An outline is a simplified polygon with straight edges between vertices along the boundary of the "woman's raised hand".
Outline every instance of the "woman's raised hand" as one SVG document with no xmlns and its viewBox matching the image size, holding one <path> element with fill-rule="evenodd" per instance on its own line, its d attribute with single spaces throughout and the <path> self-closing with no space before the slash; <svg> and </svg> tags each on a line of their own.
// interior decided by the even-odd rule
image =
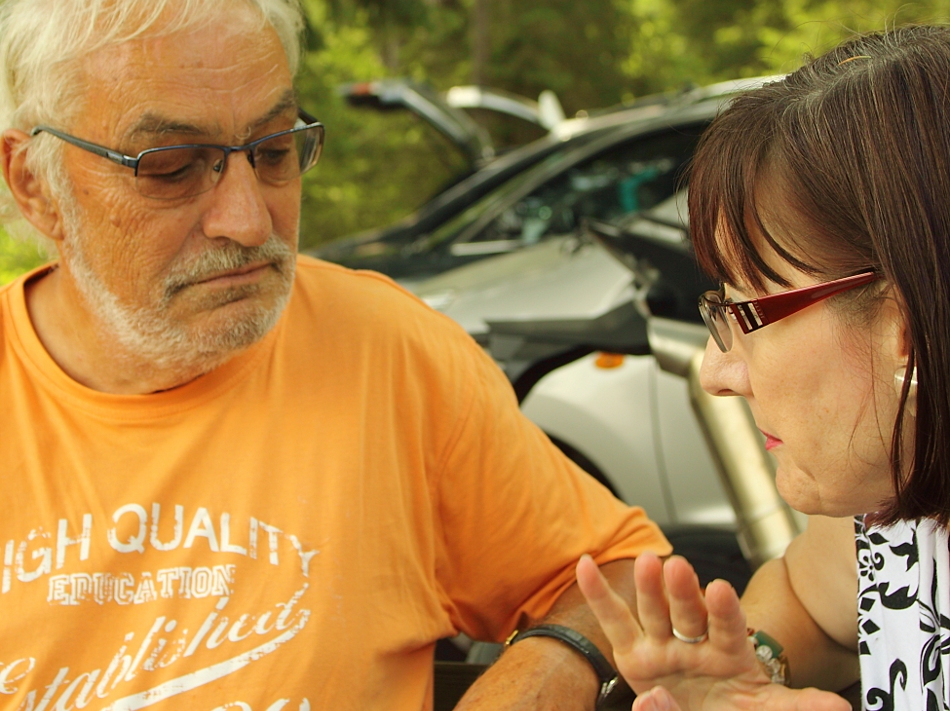
<svg viewBox="0 0 950 711">
<path fill-rule="evenodd" d="M 610 587 L 589 556 L 583 556 L 577 567 L 578 584 L 612 645 L 617 669 L 636 693 L 644 695 L 634 705 L 634 711 L 716 711 L 728 709 L 767 709 L 771 711 L 850 711 L 850 703 L 834 694 L 813 689 L 794 690 L 772 682 L 755 656 L 737 594 L 729 583 L 719 580 L 710 583 L 703 594 L 695 572 L 686 560 L 675 555 L 663 563 L 654 554 L 642 554 L 635 564 L 636 613 Z"/>
</svg>

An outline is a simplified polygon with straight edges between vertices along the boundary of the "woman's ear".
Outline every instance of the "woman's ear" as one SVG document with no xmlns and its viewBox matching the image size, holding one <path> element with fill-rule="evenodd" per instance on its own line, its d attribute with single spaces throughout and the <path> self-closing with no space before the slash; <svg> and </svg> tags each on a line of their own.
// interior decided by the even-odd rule
<svg viewBox="0 0 950 711">
<path fill-rule="evenodd" d="M 63 237 L 63 225 L 58 205 L 51 195 L 48 184 L 36 176 L 27 166 L 27 157 L 31 138 L 22 131 L 10 129 L 3 132 L 0 142 L 0 160 L 5 181 L 22 215 L 40 232 L 58 243 Z"/>
<path fill-rule="evenodd" d="M 877 341 L 876 346 L 879 354 L 891 360 L 895 366 L 900 363 L 906 364 L 910 355 L 912 347 L 912 340 L 901 297 L 893 287 L 887 286 L 881 296 L 880 305 L 876 316 L 875 337 Z"/>
<path fill-rule="evenodd" d="M 916 408 L 917 382 L 917 371 L 916 367 L 908 373 L 907 369 L 912 347 L 912 340 L 907 321 L 899 298 L 892 295 L 884 300 L 881 313 L 882 325 L 882 339 L 881 346 L 884 352 L 884 356 L 891 359 L 891 363 L 894 367 L 894 385 L 899 397 L 905 387 L 905 381 L 910 381 L 907 387 L 908 393 L 907 408 L 912 415 Z"/>
</svg>

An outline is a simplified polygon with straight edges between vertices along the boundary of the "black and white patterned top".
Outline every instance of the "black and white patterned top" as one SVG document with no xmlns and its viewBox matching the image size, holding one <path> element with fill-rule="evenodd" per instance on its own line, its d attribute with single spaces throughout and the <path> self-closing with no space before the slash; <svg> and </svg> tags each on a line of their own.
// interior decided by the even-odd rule
<svg viewBox="0 0 950 711">
<path fill-rule="evenodd" d="M 947 530 L 930 520 L 900 522 L 894 526 L 865 528 L 863 516 L 855 518 L 858 577 L 858 638 L 864 710 L 870 711 L 950 711 L 950 553 Z"/>
</svg>

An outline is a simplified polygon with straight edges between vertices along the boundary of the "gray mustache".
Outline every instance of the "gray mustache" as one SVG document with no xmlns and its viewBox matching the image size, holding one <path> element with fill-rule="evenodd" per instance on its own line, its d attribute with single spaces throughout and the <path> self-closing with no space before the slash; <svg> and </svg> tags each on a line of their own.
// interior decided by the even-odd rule
<svg viewBox="0 0 950 711">
<path fill-rule="evenodd" d="M 225 245 L 202 253 L 185 264 L 177 265 L 165 279 L 164 290 L 166 300 L 191 285 L 209 278 L 219 273 L 239 269 L 254 263 L 271 262 L 284 277 L 293 266 L 294 253 L 291 247 L 274 234 L 264 244 L 253 247 L 244 247 L 231 241 Z"/>
</svg>

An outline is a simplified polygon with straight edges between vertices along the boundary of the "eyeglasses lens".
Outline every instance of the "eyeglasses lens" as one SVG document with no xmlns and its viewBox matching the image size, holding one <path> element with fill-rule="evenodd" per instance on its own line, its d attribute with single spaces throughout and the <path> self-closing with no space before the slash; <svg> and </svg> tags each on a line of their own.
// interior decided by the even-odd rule
<svg viewBox="0 0 950 711">
<path fill-rule="evenodd" d="M 314 127 L 309 129 L 297 131 L 293 133 L 275 136 L 257 145 L 253 151 L 253 162 L 259 179 L 267 184 L 279 185 L 294 180 L 313 166 L 319 157 L 320 139 L 323 127 Z"/>
<path fill-rule="evenodd" d="M 220 148 L 209 146 L 176 147 L 148 152 L 140 157 L 136 178 L 136 187 L 139 193 L 147 197 L 171 200 L 192 197 L 210 190 L 219 179 L 224 167 L 225 151 Z M 278 186 L 293 181 L 316 164 L 322 150 L 323 126 L 313 126 L 271 137 L 255 145 L 251 151 L 256 175 L 261 182 Z"/>
<path fill-rule="evenodd" d="M 717 292 L 708 292 L 700 298 L 700 311 L 704 321 L 718 347 L 723 352 L 728 352 L 732 344 L 732 331 L 727 319 L 726 309 L 721 295 Z"/>
</svg>

